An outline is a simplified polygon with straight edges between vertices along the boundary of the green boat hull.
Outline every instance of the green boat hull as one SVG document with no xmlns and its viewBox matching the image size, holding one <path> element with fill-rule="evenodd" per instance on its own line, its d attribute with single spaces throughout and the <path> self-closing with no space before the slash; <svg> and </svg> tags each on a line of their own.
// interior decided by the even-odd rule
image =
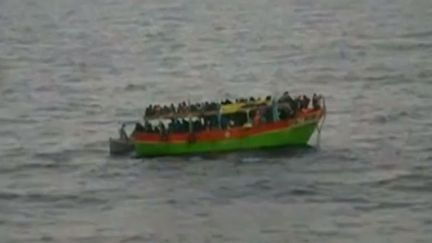
<svg viewBox="0 0 432 243">
<path fill-rule="evenodd" d="M 284 128 L 276 131 L 272 131 L 260 134 L 257 134 L 241 138 L 229 138 L 217 141 L 199 141 L 191 143 L 186 142 L 180 143 L 159 142 L 155 143 L 143 141 L 135 141 L 135 151 L 138 157 L 157 156 L 161 156 L 182 155 L 221 152 L 224 152 L 242 150 L 262 149 L 286 146 L 303 146 L 307 145 L 310 138 L 317 127 L 318 121 L 313 121 Z"/>
</svg>

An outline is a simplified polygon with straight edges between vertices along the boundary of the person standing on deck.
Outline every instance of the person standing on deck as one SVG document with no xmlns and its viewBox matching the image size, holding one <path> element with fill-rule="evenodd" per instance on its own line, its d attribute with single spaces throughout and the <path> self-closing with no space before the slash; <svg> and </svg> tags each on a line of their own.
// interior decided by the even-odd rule
<svg viewBox="0 0 432 243">
<path fill-rule="evenodd" d="M 312 105 L 314 110 L 319 110 L 320 108 L 319 100 L 319 96 L 314 93 L 312 99 Z"/>
<path fill-rule="evenodd" d="M 308 109 L 310 101 L 310 99 L 305 95 L 303 95 L 302 104 L 303 102 L 302 108 L 304 109 Z"/>
<path fill-rule="evenodd" d="M 261 116 L 260 111 L 261 110 L 257 109 L 253 119 L 253 124 L 254 126 L 258 126 L 260 124 Z"/>
<path fill-rule="evenodd" d="M 125 126 L 126 126 L 124 122 L 121 126 L 121 128 L 119 130 L 119 135 L 121 140 L 125 140 L 128 141 L 129 139 L 125 130 Z"/>
</svg>

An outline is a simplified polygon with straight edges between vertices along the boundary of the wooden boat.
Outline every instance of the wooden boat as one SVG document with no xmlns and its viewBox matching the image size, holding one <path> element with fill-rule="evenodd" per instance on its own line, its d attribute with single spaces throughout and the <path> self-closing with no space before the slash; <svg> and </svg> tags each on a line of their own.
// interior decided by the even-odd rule
<svg viewBox="0 0 432 243">
<path fill-rule="evenodd" d="M 324 120 L 326 111 L 324 99 L 322 99 L 322 104 L 319 109 L 303 109 L 297 112 L 295 116 L 287 119 L 275 119 L 275 121 L 266 123 L 257 123 L 253 124 L 249 122 L 240 127 L 216 128 L 195 132 L 191 129 L 187 132 L 177 132 L 160 134 L 156 133 L 140 132 L 134 131 L 130 138 L 134 145 L 134 150 L 137 156 L 165 156 L 182 155 L 200 153 L 207 153 L 270 148 L 285 146 L 302 146 L 307 144 L 316 129 L 319 133 Z M 238 112 L 248 112 L 260 106 L 267 105 L 262 103 L 257 105 L 245 104 L 239 104 L 229 105 L 218 111 L 219 115 Z M 193 113 L 178 114 L 167 114 L 151 117 L 147 117 L 147 119 L 169 119 L 175 117 L 186 117 L 190 119 L 194 116 L 211 115 L 215 115 L 215 112 L 203 113 Z M 126 145 L 124 150 L 128 150 Z"/>
<path fill-rule="evenodd" d="M 113 155 L 124 155 L 129 153 L 133 151 L 134 149 L 134 142 L 131 140 L 127 140 L 119 138 L 118 139 L 112 138 L 110 138 L 109 141 L 109 146 L 110 154 Z"/>
</svg>

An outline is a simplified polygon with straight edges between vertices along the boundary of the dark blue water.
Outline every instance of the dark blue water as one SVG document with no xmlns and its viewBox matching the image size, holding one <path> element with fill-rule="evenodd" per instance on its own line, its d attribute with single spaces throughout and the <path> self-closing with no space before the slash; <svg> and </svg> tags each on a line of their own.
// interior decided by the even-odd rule
<svg viewBox="0 0 432 243">
<path fill-rule="evenodd" d="M 302 0 L 272 1 L 234 0 L 227 1 L 193 0 L 166 1 L 60 0 L 1 0 L 0 7 L 0 242 L 313 242 L 432 242 L 432 236 L 432 58 L 432 3 L 428 0 L 406 1 Z M 279 94 L 286 89 L 296 94 L 319 92 L 326 96 L 329 111 L 319 148 L 238 153 L 194 157 L 138 159 L 108 156 L 107 138 L 115 135 L 120 122 L 139 119 L 148 103 L 189 100 L 196 101 L 254 95 Z M 310 142 L 315 145 L 315 136 Z"/>
</svg>

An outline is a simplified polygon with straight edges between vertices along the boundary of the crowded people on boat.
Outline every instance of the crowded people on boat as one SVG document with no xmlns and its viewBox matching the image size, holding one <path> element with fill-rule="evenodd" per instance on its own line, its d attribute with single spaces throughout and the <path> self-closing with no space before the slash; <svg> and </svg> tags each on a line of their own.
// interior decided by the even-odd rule
<svg viewBox="0 0 432 243">
<path fill-rule="evenodd" d="M 219 103 L 204 101 L 206 102 L 191 104 L 189 105 L 184 101 L 180 103 L 176 106 L 174 104 L 166 105 L 154 105 L 150 104 L 145 110 L 145 116 L 148 117 L 162 116 L 171 115 L 185 114 L 190 113 L 214 112 L 218 112 L 221 106 L 235 104 L 252 104 L 263 101 L 259 96 L 259 98 L 251 97 L 249 98 L 239 98 L 234 101 L 227 99 Z M 271 102 L 272 98 L 271 96 L 266 96 L 264 101 Z"/>
<path fill-rule="evenodd" d="M 158 116 L 169 115 L 182 114 L 186 114 L 190 112 L 194 113 L 199 112 L 205 112 L 218 111 L 221 105 L 215 102 L 207 102 L 206 100 L 206 102 L 187 105 L 186 102 L 182 102 L 177 105 L 177 108 L 173 103 L 169 106 L 165 105 L 164 106 L 158 105 L 150 105 L 146 108 L 145 112 L 145 116 L 147 117 Z"/>
<path fill-rule="evenodd" d="M 241 98 L 233 100 L 227 99 L 219 103 L 206 101 L 189 105 L 184 101 L 176 105 L 172 104 L 168 105 L 149 105 L 145 110 L 145 121 L 144 126 L 140 125 L 136 130 L 152 133 L 162 134 L 171 133 L 186 133 L 191 131 L 198 132 L 206 130 L 221 129 L 227 129 L 231 127 L 256 126 L 256 125 L 274 122 L 278 120 L 283 120 L 295 117 L 298 113 L 308 109 L 312 102 L 312 110 L 319 110 L 322 96 L 313 93 L 312 99 L 305 95 L 300 95 L 293 99 L 288 92 L 284 92 L 282 96 L 276 101 L 270 96 L 263 98 L 259 97 Z M 240 104 L 240 107 L 249 107 L 246 113 L 245 109 L 221 114 L 221 106 Z M 165 117 L 170 120 L 166 124 L 161 121 L 156 125 L 152 125 L 147 118 L 154 119 Z"/>
</svg>

